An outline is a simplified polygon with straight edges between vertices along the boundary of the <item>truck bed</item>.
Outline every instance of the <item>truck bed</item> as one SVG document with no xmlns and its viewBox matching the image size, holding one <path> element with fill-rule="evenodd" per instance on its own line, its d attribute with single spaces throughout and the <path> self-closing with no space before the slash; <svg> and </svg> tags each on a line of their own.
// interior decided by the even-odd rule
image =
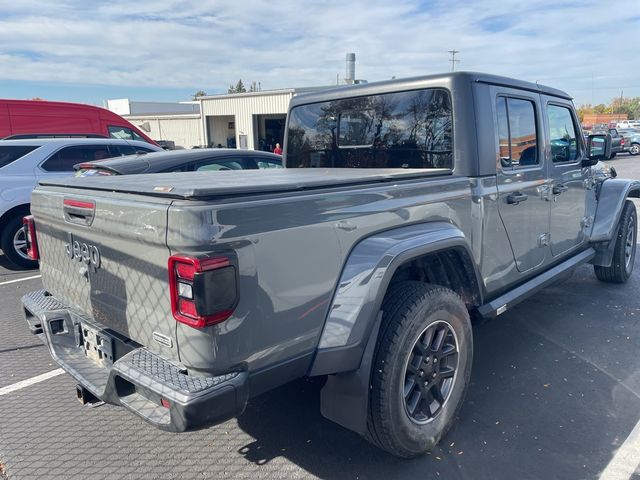
<svg viewBox="0 0 640 480">
<path fill-rule="evenodd" d="M 256 194 L 287 192 L 394 181 L 436 176 L 451 175 L 452 171 L 448 169 L 292 169 L 219 171 L 213 172 L 190 172 L 94 177 L 73 177 L 42 180 L 39 185 L 139 194 L 180 199 L 209 199 L 218 197 L 241 196 Z"/>
</svg>

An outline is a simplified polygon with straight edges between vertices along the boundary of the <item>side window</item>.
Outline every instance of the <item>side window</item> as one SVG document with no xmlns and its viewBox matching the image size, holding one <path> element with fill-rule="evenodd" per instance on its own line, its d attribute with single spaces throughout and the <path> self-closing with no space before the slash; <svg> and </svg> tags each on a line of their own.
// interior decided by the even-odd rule
<svg viewBox="0 0 640 480">
<path fill-rule="evenodd" d="M 111 145 L 111 149 L 119 155 L 123 156 L 127 155 L 140 154 L 148 153 L 154 150 L 137 146 L 127 145 Z"/>
<path fill-rule="evenodd" d="M 512 167 L 510 148 L 509 131 L 506 98 L 502 97 L 498 97 L 497 102 L 498 137 L 499 143 L 499 156 L 503 167 Z"/>
<path fill-rule="evenodd" d="M 163 170 L 159 173 L 178 172 L 182 172 L 193 171 L 193 167 L 194 167 L 193 163 L 189 163 L 189 164 L 177 166 L 178 167 L 174 167 L 164 170 Z"/>
<path fill-rule="evenodd" d="M 498 137 L 499 141 L 499 155 L 502 166 L 506 168 L 510 167 L 531 166 L 539 163 L 537 144 L 536 120 L 534 102 L 527 100 L 504 97 L 498 97 L 497 102 Z"/>
<path fill-rule="evenodd" d="M 109 136 L 113 138 L 128 140 L 134 140 L 133 132 L 130 128 L 118 126 L 108 126 Z"/>
<path fill-rule="evenodd" d="M 38 146 L 0 146 L 0 168 L 6 166 L 24 156 L 34 150 L 38 148 Z"/>
<path fill-rule="evenodd" d="M 132 134 L 134 140 L 143 141 L 147 142 L 146 141 L 146 140 L 133 130 L 131 130 L 131 134 Z"/>
<path fill-rule="evenodd" d="M 275 160 L 261 158 L 259 157 L 255 157 L 257 158 L 253 158 L 259 169 L 264 169 L 283 168 L 282 163 L 283 162 Z"/>
<path fill-rule="evenodd" d="M 570 109 L 566 107 L 554 105 L 548 105 L 547 112 L 548 117 L 549 135 L 552 161 L 556 163 L 576 161 L 578 157 L 578 145 L 574 119 Z"/>
<path fill-rule="evenodd" d="M 209 171 L 232 170 L 241 170 L 244 168 L 240 162 L 227 160 L 212 161 L 207 162 L 203 162 L 197 165 L 195 171 Z"/>
<path fill-rule="evenodd" d="M 74 165 L 79 163 L 103 159 L 111 157 L 109 150 L 107 145 L 98 145 L 94 146 L 86 145 L 80 146 L 72 146 L 63 148 L 56 153 L 42 164 L 41 168 L 46 171 L 51 172 L 72 172 Z"/>
</svg>

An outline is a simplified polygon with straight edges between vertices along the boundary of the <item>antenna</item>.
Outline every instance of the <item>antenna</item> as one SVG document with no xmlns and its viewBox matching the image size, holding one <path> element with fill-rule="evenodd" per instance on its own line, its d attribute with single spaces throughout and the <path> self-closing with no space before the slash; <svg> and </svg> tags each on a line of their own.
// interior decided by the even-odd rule
<svg viewBox="0 0 640 480">
<path fill-rule="evenodd" d="M 447 52 L 451 54 L 450 62 L 451 64 L 451 72 L 454 72 L 455 68 L 455 63 L 459 63 L 461 61 L 460 60 L 455 58 L 456 53 L 460 53 L 460 51 L 454 49 Z"/>
</svg>

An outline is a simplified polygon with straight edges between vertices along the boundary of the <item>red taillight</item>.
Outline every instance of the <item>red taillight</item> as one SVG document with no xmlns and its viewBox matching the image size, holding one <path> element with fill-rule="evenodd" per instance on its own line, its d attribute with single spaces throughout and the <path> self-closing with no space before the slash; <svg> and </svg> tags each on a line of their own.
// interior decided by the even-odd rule
<svg viewBox="0 0 640 480">
<path fill-rule="evenodd" d="M 27 243 L 27 255 L 33 260 L 39 260 L 39 253 L 37 243 L 36 232 L 34 218 L 32 215 L 23 217 L 23 223 L 26 241 Z"/>
<path fill-rule="evenodd" d="M 219 323 L 229 318 L 233 312 L 238 299 L 236 268 L 229 257 L 213 257 L 201 258 L 177 255 L 169 258 L 168 266 L 172 312 L 175 319 L 180 322 L 196 328 L 201 328 Z"/>
<path fill-rule="evenodd" d="M 64 199 L 63 201 L 63 205 L 69 207 L 79 208 L 84 209 L 89 209 L 93 210 L 95 207 L 95 203 L 91 202 L 75 200 L 71 199 Z"/>
<path fill-rule="evenodd" d="M 175 264 L 175 268 L 177 276 L 181 279 L 190 280 L 188 281 L 193 281 L 195 274 L 196 270 L 194 265 L 190 263 L 183 263 L 179 262 Z"/>
<path fill-rule="evenodd" d="M 623 137 L 621 140 L 621 146 L 624 146 L 625 144 L 625 140 Z"/>
</svg>

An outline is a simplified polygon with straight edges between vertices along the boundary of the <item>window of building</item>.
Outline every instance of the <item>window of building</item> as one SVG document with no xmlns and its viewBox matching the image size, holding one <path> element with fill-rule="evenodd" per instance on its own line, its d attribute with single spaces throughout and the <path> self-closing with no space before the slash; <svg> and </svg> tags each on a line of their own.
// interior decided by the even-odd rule
<svg viewBox="0 0 640 480">
<path fill-rule="evenodd" d="M 287 144 L 287 167 L 380 168 L 453 168 L 452 110 L 450 93 L 443 89 L 425 89 L 421 90 L 357 97 L 295 107 L 290 113 Z"/>
<path fill-rule="evenodd" d="M 539 164 L 537 142 L 536 116 L 534 103 L 529 100 L 502 97 L 498 97 L 496 107 L 497 113 L 499 156 L 501 164 L 504 168 L 535 165 Z"/>
<path fill-rule="evenodd" d="M 577 161 L 578 156 L 578 145 L 574 119 L 570 109 L 566 107 L 554 105 L 549 105 L 547 109 L 551 155 L 552 161 L 556 163 Z"/>
</svg>

